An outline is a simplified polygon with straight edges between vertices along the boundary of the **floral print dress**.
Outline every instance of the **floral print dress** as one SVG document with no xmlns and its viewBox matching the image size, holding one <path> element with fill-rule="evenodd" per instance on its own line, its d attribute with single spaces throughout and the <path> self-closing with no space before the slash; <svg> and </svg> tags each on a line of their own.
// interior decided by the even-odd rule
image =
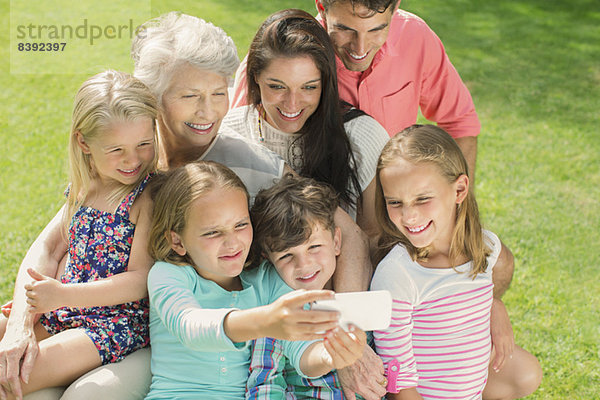
<svg viewBox="0 0 600 400">
<path fill-rule="evenodd" d="M 132 192 L 128 194 L 118 207 L 115 213 L 104 212 L 90 207 L 80 207 L 73 217 L 69 230 L 68 260 L 61 280 L 62 284 L 79 283 L 100 280 L 126 271 L 132 245 L 135 226 L 129 219 L 130 208 L 138 195 L 143 191 L 152 175 L 148 175 Z M 44 314 L 39 320 L 49 333 L 55 334 L 68 329 L 82 328 L 98 348 L 103 365 L 119 361 L 132 352 L 148 345 L 149 341 L 148 320 L 148 299 L 111 306 L 80 308 L 64 307 Z"/>
</svg>

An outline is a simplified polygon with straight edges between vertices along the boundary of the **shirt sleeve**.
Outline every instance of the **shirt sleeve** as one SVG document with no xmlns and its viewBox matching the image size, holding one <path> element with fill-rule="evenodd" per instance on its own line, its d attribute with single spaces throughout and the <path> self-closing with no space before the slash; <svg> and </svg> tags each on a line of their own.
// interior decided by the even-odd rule
<svg viewBox="0 0 600 400">
<path fill-rule="evenodd" d="M 282 348 L 278 341 L 272 338 L 260 338 L 255 341 L 252 356 L 250 368 L 250 374 L 247 382 L 246 399 L 258 400 L 263 399 L 285 399 L 285 392 L 287 385 L 283 373 L 285 363 L 285 359 Z"/>
<path fill-rule="evenodd" d="M 233 93 L 230 100 L 230 105 L 229 109 L 232 109 L 246 105 L 247 105 L 247 79 L 246 75 L 247 65 L 247 55 L 240 64 L 236 72 L 235 77 L 233 88 Z"/>
<path fill-rule="evenodd" d="M 388 328 L 383 330 L 377 330 L 373 332 L 377 354 L 382 358 L 388 381 L 387 390 L 391 393 L 397 393 L 401 390 L 417 386 L 418 378 L 416 364 L 413 351 L 412 342 L 413 320 L 412 316 L 414 305 L 415 290 L 411 279 L 403 272 L 398 264 L 403 259 L 394 257 L 396 248 L 377 266 L 371 285 L 371 290 L 389 290 L 392 296 L 392 309 L 391 322 Z"/>
<path fill-rule="evenodd" d="M 177 266 L 165 263 L 157 263 L 152 268 L 148 277 L 148 287 L 150 306 L 171 335 L 175 336 L 183 345 L 192 350 L 201 351 L 210 351 L 214 352 L 238 350 L 248 343 L 233 343 L 224 332 L 223 323 L 225 316 L 236 308 L 210 309 L 203 308 L 194 295 L 192 288 L 194 287 L 194 275 L 190 272 L 197 273 L 190 267 Z"/>
<path fill-rule="evenodd" d="M 422 78 L 422 86 L 419 104 L 424 117 L 435 122 L 455 138 L 478 135 L 481 127 L 470 92 L 461 79 L 458 73 L 450 61 L 438 36 L 423 22 L 422 29 L 424 52 L 424 69 Z"/>
<path fill-rule="evenodd" d="M 378 159 L 383 148 L 389 139 L 389 135 L 382 125 L 369 115 L 361 115 L 345 123 L 344 126 L 350 142 L 357 164 L 357 173 L 359 182 L 361 187 L 361 191 L 365 190 L 375 177 Z"/>
</svg>

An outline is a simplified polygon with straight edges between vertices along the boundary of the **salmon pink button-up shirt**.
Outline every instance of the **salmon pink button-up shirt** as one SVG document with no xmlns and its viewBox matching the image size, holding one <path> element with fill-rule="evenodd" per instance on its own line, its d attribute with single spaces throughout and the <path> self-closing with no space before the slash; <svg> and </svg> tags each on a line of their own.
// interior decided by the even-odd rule
<svg viewBox="0 0 600 400">
<path fill-rule="evenodd" d="M 470 93 L 448 58 L 441 41 L 421 18 L 402 10 L 397 10 L 392 19 L 387 40 L 375 56 L 371 65 L 366 71 L 356 72 L 346 69 L 342 61 L 336 55 L 339 94 L 341 98 L 369 114 L 385 127 L 390 137 L 416 122 L 419 107 L 426 118 L 435 122 L 455 138 L 467 136 L 477 136 L 481 128 Z"/>
</svg>

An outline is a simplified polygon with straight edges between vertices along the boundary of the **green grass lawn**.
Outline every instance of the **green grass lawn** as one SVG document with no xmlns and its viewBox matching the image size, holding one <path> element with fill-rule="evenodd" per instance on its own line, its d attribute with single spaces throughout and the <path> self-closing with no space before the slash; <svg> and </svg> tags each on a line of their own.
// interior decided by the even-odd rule
<svg viewBox="0 0 600 400">
<path fill-rule="evenodd" d="M 471 90 L 483 127 L 479 142 L 476 190 L 485 226 L 499 234 L 516 257 L 516 270 L 512 285 L 504 298 L 512 319 L 517 342 L 538 357 L 544 370 L 544 381 L 532 399 L 600 399 L 600 306 L 597 295 L 600 263 L 600 127 L 600 11 L 596 0 L 559 1 L 555 0 L 502 1 L 482 0 L 430 1 L 403 0 L 402 7 L 423 17 L 443 40 L 450 58 Z M 0 302 L 10 299 L 16 271 L 30 243 L 60 207 L 66 182 L 66 147 L 73 96 L 87 75 L 77 73 L 77 58 L 66 61 L 61 74 L 22 74 L 10 69 L 10 48 L 18 42 L 9 30 L 12 1 L 0 3 L 2 29 L 0 33 L 1 83 L 0 100 Z M 225 29 L 234 39 L 242 58 L 257 27 L 268 14 L 280 8 L 297 7 L 314 12 L 313 0 L 286 0 L 262 2 L 237 0 L 157 0 L 147 3 L 149 15 L 154 16 L 176 9 L 208 20 Z M 90 54 L 80 54 L 82 64 L 91 55 L 103 54 L 95 72 L 111 67 L 132 71 L 128 47 L 124 42 L 118 52 L 98 44 L 88 48 Z M 30 13 L 35 23 L 43 23 L 46 14 L 39 15 L 34 7 Z M 34 57 L 29 64 L 19 68 L 33 68 Z"/>
</svg>

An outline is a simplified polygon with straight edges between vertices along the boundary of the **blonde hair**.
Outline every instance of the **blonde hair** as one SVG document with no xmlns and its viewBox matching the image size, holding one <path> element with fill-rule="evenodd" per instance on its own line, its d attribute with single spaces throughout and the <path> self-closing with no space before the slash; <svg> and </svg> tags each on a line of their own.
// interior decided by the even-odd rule
<svg viewBox="0 0 600 400">
<path fill-rule="evenodd" d="M 89 78 L 83 83 L 75 97 L 69 143 L 69 153 L 70 189 L 67 198 L 67 205 L 66 222 L 69 222 L 76 211 L 82 204 L 90 188 L 90 184 L 97 173 L 94 168 L 91 155 L 84 153 L 78 142 L 77 134 L 80 133 L 86 143 L 107 132 L 115 122 L 134 121 L 141 118 L 150 118 L 154 127 L 157 114 L 157 102 L 147 86 L 139 80 L 128 74 L 112 70 L 108 70 Z M 124 185 L 111 194 L 110 200 L 116 200 L 122 198 L 141 182 L 147 174 L 156 169 L 157 154 L 155 150 L 155 158 L 139 176 L 138 181 L 130 185 Z"/>
<path fill-rule="evenodd" d="M 171 231 L 181 234 L 186 227 L 190 209 L 194 201 L 216 188 L 234 188 L 240 190 L 249 198 L 246 188 L 238 176 L 228 168 L 218 163 L 209 161 L 197 161 L 155 176 L 151 183 L 151 194 L 154 201 L 153 213 L 149 241 L 149 253 L 155 260 L 164 261 L 177 265 L 194 265 L 192 259 L 186 254 L 182 257 L 172 249 Z"/>
<path fill-rule="evenodd" d="M 389 218 L 380 178 L 381 170 L 396 163 L 400 158 L 414 164 L 421 163 L 430 163 L 436 165 L 442 176 L 451 184 L 463 175 L 469 176 L 468 165 L 460 149 L 452 137 L 442 129 L 434 125 L 414 125 L 399 133 L 390 140 L 383 149 L 378 162 L 376 177 L 376 192 L 375 203 L 377 220 L 382 229 L 382 234 L 379 240 L 378 261 L 395 245 L 399 243 L 405 247 L 414 261 L 427 260 L 429 248 L 417 248 L 403 235 Z M 491 253 L 489 247 L 485 244 L 477 205 L 471 185 L 462 204 L 457 205 L 456 219 L 451 241 L 449 258 L 454 269 L 456 261 L 463 255 L 473 262 L 470 275 L 474 277 L 479 273 L 485 272 L 487 265 L 486 257 Z"/>
</svg>

